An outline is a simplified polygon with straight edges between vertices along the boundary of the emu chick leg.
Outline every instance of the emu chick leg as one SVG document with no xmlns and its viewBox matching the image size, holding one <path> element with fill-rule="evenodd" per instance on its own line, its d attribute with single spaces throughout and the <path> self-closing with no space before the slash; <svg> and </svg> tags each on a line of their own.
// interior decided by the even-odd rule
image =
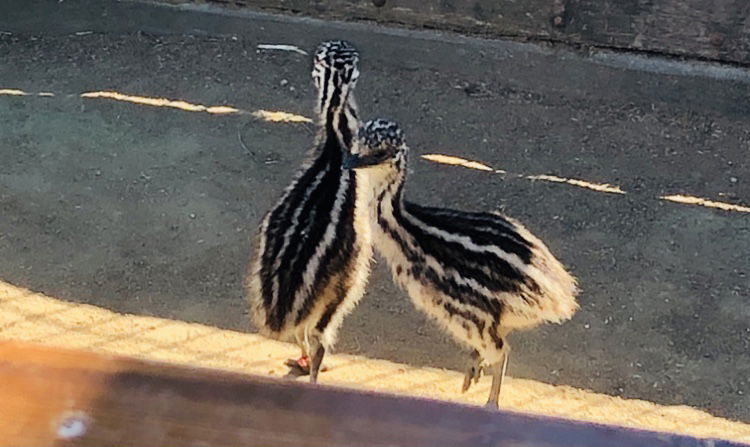
<svg viewBox="0 0 750 447">
<path fill-rule="evenodd" d="M 488 400 L 485 407 L 491 409 L 498 409 L 499 396 L 506 372 L 508 359 L 508 352 L 506 349 L 503 354 L 503 358 L 502 360 L 491 365 L 489 368 L 492 373 L 492 383 Z"/>
<path fill-rule="evenodd" d="M 310 346 L 310 350 L 312 353 L 312 357 L 310 363 L 310 383 L 317 383 L 318 374 L 321 368 L 322 361 L 325 354 L 325 347 L 317 336 L 312 336 Z"/>
</svg>

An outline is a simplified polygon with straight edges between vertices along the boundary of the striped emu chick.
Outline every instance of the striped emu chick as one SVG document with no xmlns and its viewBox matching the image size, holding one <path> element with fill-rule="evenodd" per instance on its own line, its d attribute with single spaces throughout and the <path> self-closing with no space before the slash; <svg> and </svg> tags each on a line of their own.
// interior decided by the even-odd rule
<svg viewBox="0 0 750 447">
<path fill-rule="evenodd" d="M 247 287 L 253 320 L 262 335 L 278 339 L 295 339 L 302 351 L 302 359 L 288 363 L 304 375 L 309 362 L 310 381 L 315 384 L 325 351 L 333 345 L 344 316 L 353 308 L 364 293 L 372 251 L 367 216 L 356 211 L 358 174 L 342 168 L 343 155 L 348 154 L 356 133 L 358 123 L 353 93 L 358 76 L 358 53 L 348 42 L 330 41 L 321 44 L 314 55 L 312 76 L 318 91 L 317 106 L 319 129 L 315 144 L 303 166 L 275 206 L 265 216 L 257 233 L 255 252 L 249 268 Z"/>
<path fill-rule="evenodd" d="M 376 119 L 367 123 L 359 132 L 359 142 L 345 162 L 345 167 L 365 175 L 370 189 L 369 205 L 373 244 L 389 263 L 395 282 L 409 294 L 415 306 L 433 318 L 457 340 L 473 349 L 472 356 L 466 371 L 463 392 L 479 379 L 482 369 L 487 368 L 493 378 L 487 406 L 496 409 L 508 358 L 509 348 L 506 337 L 510 330 L 533 327 L 545 322 L 561 322 L 572 317 L 578 307 L 575 298 L 577 292 L 576 281 L 555 258 L 544 244 L 516 221 L 498 214 L 462 211 L 422 206 L 403 200 L 407 168 L 407 148 L 401 131 L 396 123 Z"/>
</svg>

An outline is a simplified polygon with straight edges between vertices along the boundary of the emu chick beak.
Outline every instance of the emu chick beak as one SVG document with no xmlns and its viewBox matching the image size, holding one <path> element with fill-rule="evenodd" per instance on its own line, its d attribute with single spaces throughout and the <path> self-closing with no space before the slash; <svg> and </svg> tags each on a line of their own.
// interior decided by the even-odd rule
<svg viewBox="0 0 750 447">
<path fill-rule="evenodd" d="M 356 169 L 367 165 L 367 160 L 357 154 L 352 154 L 350 153 L 345 155 L 342 165 L 344 169 L 349 170 Z"/>
</svg>

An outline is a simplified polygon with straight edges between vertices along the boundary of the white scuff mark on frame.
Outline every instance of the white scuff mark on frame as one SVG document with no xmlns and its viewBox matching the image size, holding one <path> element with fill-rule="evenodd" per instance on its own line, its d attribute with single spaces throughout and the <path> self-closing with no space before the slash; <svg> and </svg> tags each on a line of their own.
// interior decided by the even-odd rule
<svg viewBox="0 0 750 447">
<path fill-rule="evenodd" d="M 80 411 L 73 411 L 71 412 L 66 412 L 61 418 L 56 428 L 56 434 L 59 439 L 70 440 L 81 437 L 86 434 L 91 423 L 89 416 L 85 413 Z"/>
</svg>

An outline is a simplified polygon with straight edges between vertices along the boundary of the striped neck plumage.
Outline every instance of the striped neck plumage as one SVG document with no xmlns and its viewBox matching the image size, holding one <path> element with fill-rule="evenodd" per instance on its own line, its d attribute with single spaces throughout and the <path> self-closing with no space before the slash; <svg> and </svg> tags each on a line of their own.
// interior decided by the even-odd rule
<svg viewBox="0 0 750 447">
<path fill-rule="evenodd" d="M 398 162 L 385 164 L 367 169 L 369 181 L 372 191 L 372 198 L 377 204 L 377 213 L 380 215 L 390 215 L 394 214 L 403 215 L 407 213 L 404 207 L 403 193 L 406 180 L 406 159 L 404 158 Z"/>
<path fill-rule="evenodd" d="M 319 90 L 318 103 L 319 107 L 318 112 L 318 118 L 326 135 L 334 135 L 343 150 L 349 150 L 353 142 L 356 132 L 358 120 L 357 107 L 353 97 L 353 87 L 350 83 L 342 86 L 337 86 L 333 82 L 329 82 L 323 88 Z M 331 76 L 325 76 L 330 80 Z"/>
</svg>

